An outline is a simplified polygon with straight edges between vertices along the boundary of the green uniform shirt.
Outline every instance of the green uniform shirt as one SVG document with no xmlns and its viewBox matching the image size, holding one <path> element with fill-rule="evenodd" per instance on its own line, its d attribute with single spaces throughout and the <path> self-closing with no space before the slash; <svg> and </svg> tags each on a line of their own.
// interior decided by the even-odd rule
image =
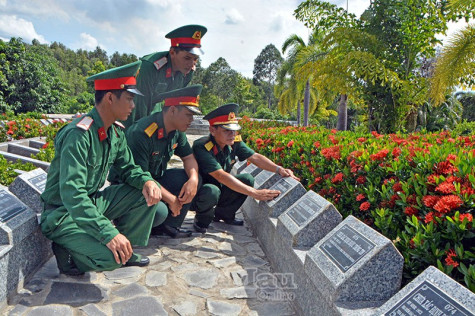
<svg viewBox="0 0 475 316">
<path fill-rule="evenodd" d="M 76 224 L 102 243 L 106 244 L 120 232 L 111 223 L 97 208 L 91 199 L 98 190 L 104 185 L 108 170 L 113 166 L 117 169 L 122 180 L 141 191 L 146 181 L 153 180 L 148 172 L 143 172 L 139 166 L 135 165 L 130 150 L 127 145 L 123 131 L 113 124 L 105 133 L 102 120 L 97 111 L 94 107 L 87 115 L 90 119 L 79 118 L 68 124 L 58 132 L 55 138 L 55 156 L 50 166 L 45 189 L 41 197 L 46 207 L 41 220 L 47 221 L 44 226 L 53 229 L 60 224 L 69 214 Z"/>
<path fill-rule="evenodd" d="M 180 157 L 185 157 L 192 154 L 193 152 L 189 144 L 185 132 L 173 131 L 167 134 L 164 125 L 162 112 L 157 112 L 149 116 L 141 119 L 126 130 L 126 138 L 134 158 L 135 163 L 141 166 L 144 171 L 149 171 L 152 175 L 154 179 L 159 180 L 163 175 L 167 167 L 168 162 L 174 154 Z M 109 178 L 112 181 L 117 181 L 115 168 L 114 167 Z"/>
<path fill-rule="evenodd" d="M 214 136 L 210 135 L 196 140 L 193 144 L 193 152 L 198 163 L 200 173 L 203 178 L 204 183 L 211 183 L 219 186 L 221 185 L 216 179 L 209 175 L 209 173 L 222 169 L 226 172 L 230 172 L 235 161 L 236 155 L 241 162 L 256 153 L 242 141 L 237 141 L 231 146 L 225 146 L 222 151 L 215 141 Z"/>
<path fill-rule="evenodd" d="M 136 121 L 151 114 L 155 105 L 152 101 L 158 95 L 165 92 L 185 87 L 189 84 L 193 76 L 193 70 L 185 76 L 180 72 L 173 74 L 172 70 L 171 59 L 167 50 L 163 52 L 158 52 L 147 55 L 141 58 L 142 64 L 137 79 L 136 85 L 139 91 L 145 95 L 143 96 L 136 96 L 134 101 L 136 106 L 132 113 L 125 122 L 127 128 L 133 124 Z"/>
</svg>

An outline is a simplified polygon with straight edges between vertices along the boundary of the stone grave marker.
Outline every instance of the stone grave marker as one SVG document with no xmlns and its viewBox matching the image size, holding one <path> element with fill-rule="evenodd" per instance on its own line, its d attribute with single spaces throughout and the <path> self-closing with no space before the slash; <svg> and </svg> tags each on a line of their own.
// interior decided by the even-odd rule
<svg viewBox="0 0 475 316">
<path fill-rule="evenodd" d="M 9 187 L 10 192 L 14 194 L 24 203 L 28 206 L 39 215 L 43 210 L 43 204 L 40 198 L 41 193 L 43 193 L 46 184 L 47 174 L 43 169 L 39 168 L 19 175 Z"/>
<path fill-rule="evenodd" d="M 48 125 L 51 124 L 47 121 L 49 120 L 44 119 L 40 119 L 40 122 L 44 125 Z"/>
<path fill-rule="evenodd" d="M 241 173 L 243 169 L 247 166 L 247 160 L 243 160 L 245 161 L 236 161 L 232 168 L 231 173 L 231 174 L 235 175 Z"/>
<path fill-rule="evenodd" d="M 283 178 L 281 176 L 273 172 L 265 170 L 262 170 L 260 173 L 255 176 L 255 180 L 254 187 L 257 189 L 267 189 L 270 187 L 281 178 Z"/>
<path fill-rule="evenodd" d="M 324 237 L 342 221 L 342 216 L 331 203 L 313 191 L 309 191 L 299 199 L 282 214 L 278 217 L 277 234 L 282 241 L 291 243 L 292 247 L 312 247 Z"/>
<path fill-rule="evenodd" d="M 248 173 L 252 175 L 254 177 L 263 170 L 259 168 L 255 165 L 251 163 L 246 167 L 243 169 L 241 173 Z"/>
<path fill-rule="evenodd" d="M 286 177 L 287 178 L 282 178 L 268 188 L 271 190 L 278 190 L 282 193 L 278 197 L 270 201 L 261 201 L 259 204 L 261 210 L 259 211 L 266 215 L 276 218 L 280 215 L 292 205 L 297 200 L 306 193 L 305 188 L 299 182 L 292 178 Z"/>
<path fill-rule="evenodd" d="M 399 290 L 402 278 L 403 257 L 396 249 L 391 241 L 354 217 L 349 216 L 307 252 L 304 268 L 308 276 L 314 284 L 318 284 L 319 291 L 331 306 L 336 302 L 383 301 L 388 299 Z"/>
<path fill-rule="evenodd" d="M 6 302 L 8 295 L 15 292 L 19 284 L 26 281 L 38 268 L 42 264 L 48 259 L 51 254 L 50 242 L 42 235 L 38 222 L 36 214 L 16 197 L 8 191 L 6 187 L 0 185 L 0 306 Z"/>
<path fill-rule="evenodd" d="M 430 266 L 378 309 L 376 315 L 397 316 L 407 316 L 412 315 L 431 316 L 435 315 L 444 316 L 462 316 L 475 315 L 475 294 L 433 266 Z"/>
</svg>

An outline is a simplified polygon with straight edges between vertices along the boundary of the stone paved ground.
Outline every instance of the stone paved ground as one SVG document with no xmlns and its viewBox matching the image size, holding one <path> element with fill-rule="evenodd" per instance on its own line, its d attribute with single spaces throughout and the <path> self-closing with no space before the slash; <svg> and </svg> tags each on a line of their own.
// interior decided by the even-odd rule
<svg viewBox="0 0 475 316">
<path fill-rule="evenodd" d="M 122 268 L 109 272 L 92 272 L 80 277 L 70 277 L 59 274 L 54 257 L 51 258 L 17 294 L 9 300 L 9 304 L 3 312 L 3 315 L 52 316 L 86 315 L 90 316 L 111 315 L 143 316 L 156 315 L 294 315 L 291 305 L 280 285 L 278 275 L 273 273 L 264 253 L 246 225 L 242 227 L 230 226 L 223 223 L 213 223 L 205 235 L 194 233 L 190 238 L 180 239 L 173 239 L 166 237 L 152 237 L 147 247 L 133 249 L 150 258 L 151 263 L 147 268 L 133 267 Z M 194 213 L 190 211 L 183 226 L 191 230 Z M 169 167 L 179 167 L 181 162 L 175 158 Z M 190 135 L 190 142 L 201 136 Z"/>
<path fill-rule="evenodd" d="M 60 275 L 56 267 L 55 259 L 51 258 L 10 302 L 3 314 L 8 315 L 95 315 L 220 315 L 295 315 L 284 291 L 279 287 L 277 275 L 273 274 L 261 248 L 246 226 L 242 227 L 229 226 L 223 223 L 214 223 L 205 235 L 194 233 L 191 238 L 175 239 L 164 237 L 151 237 L 148 247 L 136 248 L 137 252 L 149 256 L 151 263 L 147 268 L 127 267 L 108 272 L 92 272 L 80 277 L 71 277 Z M 194 213 L 189 213 L 183 227 L 191 228 Z"/>
</svg>

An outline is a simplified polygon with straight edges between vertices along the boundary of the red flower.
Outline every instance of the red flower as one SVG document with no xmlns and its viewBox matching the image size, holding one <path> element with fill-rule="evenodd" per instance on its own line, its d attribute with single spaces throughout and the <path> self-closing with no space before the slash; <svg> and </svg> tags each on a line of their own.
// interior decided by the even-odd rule
<svg viewBox="0 0 475 316">
<path fill-rule="evenodd" d="M 260 147 L 261 146 L 265 143 L 264 142 L 261 138 L 257 138 L 259 139 L 256 139 L 256 145 Z"/>
<path fill-rule="evenodd" d="M 473 220 L 473 218 L 472 214 L 468 213 L 463 213 L 465 214 L 461 214 L 460 213 L 459 218 L 462 223 L 464 219 L 467 219 L 469 223 L 470 222 L 474 221 Z"/>
<path fill-rule="evenodd" d="M 344 177 L 343 173 L 339 172 L 341 173 L 339 173 L 336 175 L 335 176 L 335 177 L 330 181 L 335 184 L 339 183 L 343 181 L 343 175 Z"/>
<path fill-rule="evenodd" d="M 446 181 L 444 181 L 436 187 L 435 191 L 442 192 L 440 193 L 446 194 L 450 194 L 454 192 L 455 191 L 455 187 L 454 184 Z"/>
<path fill-rule="evenodd" d="M 383 160 L 387 155 L 389 152 L 389 150 L 388 149 L 384 149 L 379 152 L 370 156 L 370 159 L 373 161 L 379 160 Z"/>
<path fill-rule="evenodd" d="M 364 176 L 360 176 L 356 179 L 356 183 L 359 184 L 365 184 L 366 182 L 366 178 Z"/>
<path fill-rule="evenodd" d="M 437 211 L 441 213 L 447 213 L 450 211 L 459 207 L 463 204 L 463 201 L 458 196 L 454 195 L 448 195 L 440 198 L 440 200 L 435 204 L 433 208 Z"/>
<path fill-rule="evenodd" d="M 335 146 L 331 147 L 325 148 L 321 150 L 321 154 L 328 160 L 334 159 L 337 160 L 341 158 L 340 150 L 339 146 Z"/>
<path fill-rule="evenodd" d="M 426 214 L 424 221 L 426 224 L 434 221 L 434 212 L 430 212 Z"/>
<path fill-rule="evenodd" d="M 436 196 L 427 195 L 422 198 L 424 199 L 422 199 L 425 206 L 431 208 L 438 202 L 440 198 L 437 196 Z"/>
<path fill-rule="evenodd" d="M 288 142 L 287 147 L 290 148 L 293 146 L 294 142 L 293 140 L 292 140 Z"/>
<path fill-rule="evenodd" d="M 445 260 L 446 265 L 456 267 L 460 264 L 458 262 L 454 260 L 454 256 L 455 258 L 457 256 L 454 250 L 452 249 L 448 249 L 450 250 L 446 251 L 447 257 Z"/>
<path fill-rule="evenodd" d="M 407 206 L 404 211 L 404 213 L 408 216 L 417 215 L 418 211 L 418 210 L 411 206 Z"/>
<path fill-rule="evenodd" d="M 392 152 L 393 157 L 398 157 L 402 152 L 402 151 L 399 147 L 395 147 Z"/>
<path fill-rule="evenodd" d="M 46 143 L 41 147 L 44 149 L 46 149 L 48 147 L 49 143 L 48 141 L 47 143 Z"/>
<path fill-rule="evenodd" d="M 371 204 L 370 203 L 366 201 L 367 202 L 363 202 L 360 206 L 359 208 L 360 210 L 361 211 L 366 211 L 370 208 Z"/>
<path fill-rule="evenodd" d="M 361 137 L 357 139 L 358 141 L 358 142 L 362 143 L 366 141 L 366 138 L 362 137 Z"/>
<path fill-rule="evenodd" d="M 356 201 L 360 201 L 364 199 L 365 199 L 365 198 L 364 194 L 361 194 L 361 193 L 357 195 L 356 200 Z"/>
<path fill-rule="evenodd" d="M 454 166 L 453 165 L 453 164 L 448 161 L 444 161 L 437 164 L 436 165 L 434 169 L 435 169 L 434 171 L 439 174 L 447 175 L 458 171 L 458 168 Z"/>
<path fill-rule="evenodd" d="M 396 192 L 403 192 L 402 186 L 400 182 L 395 182 L 393 186 L 393 191 Z"/>
</svg>

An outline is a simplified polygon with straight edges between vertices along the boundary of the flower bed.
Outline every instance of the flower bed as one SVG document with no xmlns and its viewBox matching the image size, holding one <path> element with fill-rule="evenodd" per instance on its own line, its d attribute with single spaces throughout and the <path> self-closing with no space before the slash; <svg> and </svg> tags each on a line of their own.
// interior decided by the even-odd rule
<svg viewBox="0 0 475 316">
<path fill-rule="evenodd" d="M 367 134 L 357 134 L 353 132 L 339 132 L 316 127 L 267 127 L 273 124 L 257 122 L 245 118 L 241 121 L 243 138 L 249 146 L 278 163 L 295 171 L 307 189 L 313 190 L 333 203 L 343 216 L 353 215 L 391 239 L 405 258 L 403 283 L 406 284 L 431 264 L 475 292 L 475 237 L 473 211 L 475 196 L 475 135 L 463 136 L 452 135 L 448 132 L 404 135 L 400 134 L 381 135 L 377 133 Z"/>
</svg>

